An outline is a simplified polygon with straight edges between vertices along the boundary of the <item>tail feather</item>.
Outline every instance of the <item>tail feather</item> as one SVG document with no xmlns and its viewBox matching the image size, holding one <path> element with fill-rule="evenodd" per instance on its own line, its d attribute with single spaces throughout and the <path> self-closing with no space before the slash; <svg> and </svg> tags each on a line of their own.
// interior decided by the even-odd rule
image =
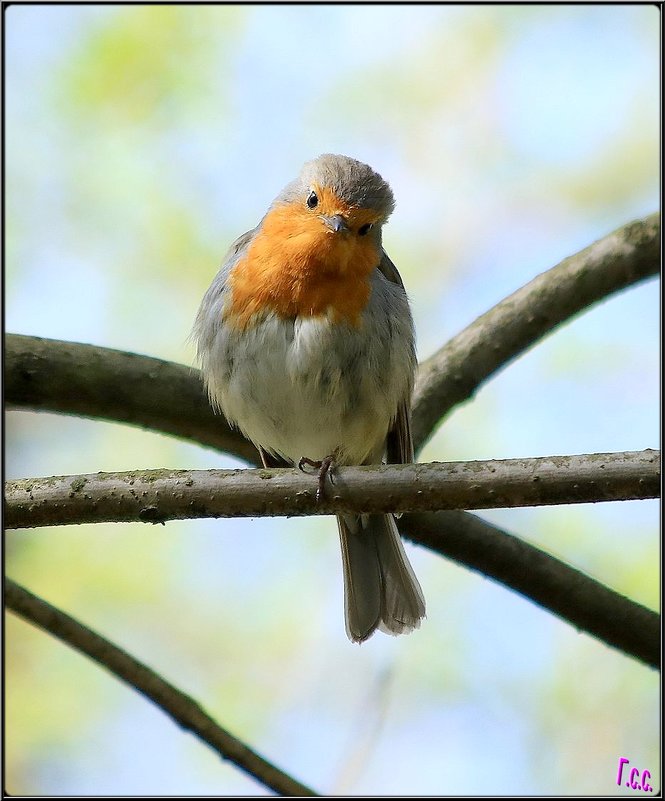
<svg viewBox="0 0 665 801">
<path fill-rule="evenodd" d="M 391 634 L 407 633 L 419 627 L 421 619 L 425 616 L 425 604 L 421 588 L 406 555 L 394 519 L 391 515 L 378 515 L 360 516 L 345 515 L 337 517 L 340 534 L 344 572 L 345 602 L 345 617 L 347 634 L 352 641 L 361 642 L 367 639 L 377 628 Z"/>
</svg>

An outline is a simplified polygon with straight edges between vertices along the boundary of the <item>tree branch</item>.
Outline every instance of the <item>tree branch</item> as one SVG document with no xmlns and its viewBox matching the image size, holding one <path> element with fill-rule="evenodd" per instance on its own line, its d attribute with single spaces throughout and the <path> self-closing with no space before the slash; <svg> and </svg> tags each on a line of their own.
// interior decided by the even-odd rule
<svg viewBox="0 0 665 801">
<path fill-rule="evenodd" d="M 412 428 L 416 450 L 420 449 L 449 412 L 457 405 L 469 399 L 487 379 L 558 326 L 576 314 L 610 295 L 650 276 L 658 274 L 660 263 L 660 215 L 656 213 L 641 220 L 625 225 L 537 277 L 480 317 L 419 366 L 414 394 Z"/>
<path fill-rule="evenodd" d="M 413 513 L 405 515 L 397 522 L 404 536 L 488 577 L 519 593 L 579 629 L 656 669 L 660 664 L 660 615 L 614 591 L 565 563 L 493 525 L 474 516 L 460 511 L 444 511 L 436 513 Z"/>
<path fill-rule="evenodd" d="M 6 490 L 5 525 L 10 528 L 106 521 L 153 522 L 198 517 L 322 514 L 336 512 L 380 512 L 476 505 L 515 505 L 515 500 L 543 503 L 555 503 L 558 491 L 571 492 L 564 502 L 609 499 L 620 491 L 623 497 L 655 497 L 659 491 L 659 451 L 494 462 L 408 465 L 338 469 L 335 474 L 334 495 L 316 504 L 314 479 L 295 470 L 152 471 L 9 481 Z M 609 644 L 655 667 L 658 663 L 659 616 L 530 545 L 465 512 L 438 512 L 426 514 L 413 512 L 402 517 L 399 526 L 408 538 L 489 576 Z"/>
<path fill-rule="evenodd" d="M 414 401 L 414 439 L 420 447 L 450 408 L 470 397 L 483 381 L 552 329 L 587 306 L 658 271 L 660 216 L 656 214 L 621 228 L 542 275 L 485 314 L 421 366 Z M 146 357 L 84 345 L 7 334 L 5 344 L 5 399 L 9 406 L 75 414 L 138 425 L 231 453 L 257 465 L 256 450 L 210 410 L 197 370 Z M 416 513 L 402 518 L 401 528 L 413 519 L 444 530 L 438 534 L 449 542 L 455 530 L 464 542 L 478 541 L 478 563 L 459 557 L 459 561 L 493 576 L 492 559 L 485 563 L 481 553 L 497 531 L 491 524 L 464 512 L 442 511 L 435 514 Z M 496 579 L 528 595 L 519 582 L 529 574 L 515 562 L 514 543 L 520 541 L 502 532 L 509 539 L 495 554 L 501 564 L 518 566 L 516 578 L 498 568 Z M 565 618 L 566 583 L 553 581 L 564 599 L 561 613 L 533 590 L 533 599 Z M 158 508 L 143 503 L 143 519 L 159 523 L 162 497 Z M 421 541 L 433 547 L 434 529 L 426 536 Z M 574 623 L 604 639 L 603 635 L 581 622 Z M 298 502 L 311 503 L 310 487 Z M 499 505 L 493 497 L 487 506 Z M 70 486 L 75 494 L 83 487 Z M 323 506 L 309 511 L 328 511 Z M 482 491 L 489 493 L 491 486 L 485 485 Z M 440 542 L 435 549 L 444 552 Z"/>
<path fill-rule="evenodd" d="M 334 473 L 334 483 L 321 503 L 315 499 L 316 480 L 295 469 L 219 470 L 154 470 L 24 479 L 5 483 L 5 525 L 7 529 L 100 522 L 164 522 L 168 520 L 219 517 L 289 516 L 354 512 L 363 513 L 498 508 L 653 498 L 660 496 L 660 451 L 648 451 L 479 462 L 462 462 L 337 468 Z"/>
<path fill-rule="evenodd" d="M 186 366 L 132 353 L 89 345 L 13 334 L 7 334 L 5 344 L 5 398 L 10 408 L 55 412 L 125 423 L 171 435 L 235 455 L 251 464 L 260 464 L 256 448 L 237 431 L 230 427 L 223 415 L 214 413 L 204 390 L 199 370 Z"/>
<path fill-rule="evenodd" d="M 178 724 L 212 747 L 222 758 L 232 762 L 253 778 L 279 794 L 287 796 L 313 796 L 314 792 L 270 763 L 217 724 L 194 700 L 163 679 L 152 670 L 109 641 L 60 610 L 34 595 L 10 579 L 6 578 L 4 596 L 6 606 L 20 616 L 58 638 L 73 648 L 86 655 L 153 702 Z"/>
</svg>

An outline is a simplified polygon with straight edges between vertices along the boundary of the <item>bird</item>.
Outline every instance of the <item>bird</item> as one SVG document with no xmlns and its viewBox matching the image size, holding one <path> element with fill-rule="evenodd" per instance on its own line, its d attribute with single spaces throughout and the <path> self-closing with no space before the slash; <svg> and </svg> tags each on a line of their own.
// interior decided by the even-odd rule
<svg viewBox="0 0 665 801">
<path fill-rule="evenodd" d="M 414 324 L 403 281 L 382 246 L 382 228 L 395 208 L 393 193 L 387 182 L 368 165 L 344 155 L 324 154 L 305 163 L 297 177 L 278 194 L 257 226 L 234 241 L 201 301 L 192 332 L 204 382 L 212 406 L 257 447 L 264 467 L 313 465 L 319 469 L 318 498 L 338 466 L 413 462 L 410 407 L 416 364 Z M 393 514 L 337 514 L 343 564 L 345 628 L 351 642 L 362 643 L 378 630 L 395 635 L 418 629 L 426 613 L 423 592 L 406 555 Z"/>
</svg>

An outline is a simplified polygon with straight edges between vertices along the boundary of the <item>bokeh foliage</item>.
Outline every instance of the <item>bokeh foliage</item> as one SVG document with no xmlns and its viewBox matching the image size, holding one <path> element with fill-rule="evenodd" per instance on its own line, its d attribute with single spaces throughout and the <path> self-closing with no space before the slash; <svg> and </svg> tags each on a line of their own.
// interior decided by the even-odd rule
<svg viewBox="0 0 665 801">
<path fill-rule="evenodd" d="M 90 342 L 192 363 L 187 336 L 201 296 L 231 240 L 258 221 L 273 196 L 307 158 L 328 150 L 369 161 L 390 180 L 399 203 L 384 240 L 410 291 L 422 357 L 507 294 L 570 253 L 658 205 L 659 71 L 658 10 L 648 7 L 307 7 L 159 6 L 13 6 L 6 10 L 7 167 L 6 320 L 10 331 Z M 650 770 L 659 787 L 658 677 L 493 584 L 419 550 L 412 555 L 428 599 L 428 619 L 420 632 L 405 639 L 375 638 L 359 650 L 344 640 L 338 547 L 333 520 L 203 521 L 154 527 L 109 524 L 7 534 L 7 569 L 11 576 L 122 645 L 195 697 L 225 726 L 320 791 L 362 793 L 613 793 L 619 756 Z M 494 458 L 656 447 L 658 436 L 658 294 L 653 281 L 582 316 L 512 365 L 448 420 L 424 451 L 422 459 Z M 9 615 L 6 629 L 7 789 L 14 794 L 255 793 L 257 786 L 218 760 L 86 660 Z M 496 511 L 485 515 L 645 604 L 658 605 L 657 504 L 629 503 L 554 509 Z M 206 468 L 232 464 L 224 456 L 122 426 L 20 412 L 7 415 L 6 468 L 11 477 L 153 467 Z"/>
</svg>

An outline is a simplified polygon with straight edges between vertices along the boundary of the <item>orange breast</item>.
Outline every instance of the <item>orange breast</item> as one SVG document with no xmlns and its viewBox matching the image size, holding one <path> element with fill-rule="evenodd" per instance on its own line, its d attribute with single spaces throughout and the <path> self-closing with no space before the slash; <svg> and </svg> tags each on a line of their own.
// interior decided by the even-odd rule
<svg viewBox="0 0 665 801">
<path fill-rule="evenodd" d="M 318 216 L 299 204 L 283 204 L 276 207 L 268 214 L 242 260 L 235 266 L 230 275 L 231 301 L 226 311 L 232 324 L 244 329 L 255 315 L 272 311 L 285 318 L 322 316 L 331 313 L 335 319 L 358 325 L 360 316 L 369 299 L 370 291 L 369 277 L 381 259 L 376 244 L 368 237 L 360 237 L 355 233 L 336 233 L 330 230 Z"/>
</svg>

